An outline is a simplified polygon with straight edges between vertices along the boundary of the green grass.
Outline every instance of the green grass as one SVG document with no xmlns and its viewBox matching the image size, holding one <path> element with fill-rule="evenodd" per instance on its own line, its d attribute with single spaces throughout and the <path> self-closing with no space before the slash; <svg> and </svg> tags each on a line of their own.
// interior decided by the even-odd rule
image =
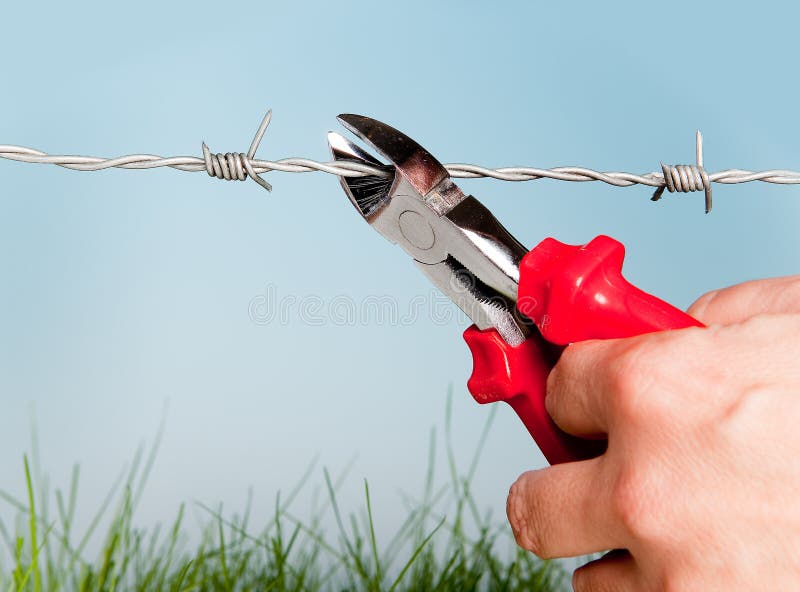
<svg viewBox="0 0 800 592">
<path fill-rule="evenodd" d="M 480 512 L 470 491 L 487 432 L 493 422 L 491 413 L 466 472 L 459 471 L 450 442 L 449 403 L 445 434 L 450 482 L 435 488 L 436 433 L 432 431 L 425 485 L 419 499 L 400 494 L 408 516 L 382 547 L 378 543 L 380 517 L 373 515 L 369 484 L 363 482 L 364 496 L 359 508 L 345 513 L 337 494 L 348 472 L 335 476 L 322 469 L 323 492 L 310 518 L 302 520 L 293 513 L 292 502 L 319 472 L 314 462 L 286 497 L 276 497 L 273 517 L 265 524 L 251 525 L 249 502 L 243 513 L 230 516 L 198 503 L 205 521 L 199 541 L 189 545 L 184 526 L 185 510 L 182 505 L 169 530 L 137 528 L 133 515 L 156 455 L 159 437 L 147 456 L 139 449 L 130 470 L 122 475 L 82 534 L 73 531 L 81 471 L 76 464 L 67 490 L 57 489 L 50 497 L 46 479 L 39 470 L 35 436 L 31 460 L 23 459 L 27 500 L 20 500 L 0 490 L 0 497 L 17 516 L 13 528 L 0 521 L 0 542 L 7 550 L 0 553 L 0 592 L 7 591 L 219 591 L 357 590 L 361 591 L 442 590 L 508 590 L 548 591 L 564 589 L 565 573 L 557 564 L 544 562 L 516 548 L 505 521 Z M 89 558 L 87 548 L 94 539 L 102 542 Z M 330 533 L 322 526 L 326 521 L 335 525 Z"/>
</svg>

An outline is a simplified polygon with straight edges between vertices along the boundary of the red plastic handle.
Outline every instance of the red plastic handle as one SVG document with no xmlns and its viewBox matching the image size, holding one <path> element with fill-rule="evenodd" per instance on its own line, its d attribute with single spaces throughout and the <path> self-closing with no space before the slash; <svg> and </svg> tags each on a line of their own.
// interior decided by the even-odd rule
<svg viewBox="0 0 800 592">
<path fill-rule="evenodd" d="M 479 404 L 502 400 L 509 403 L 521 419 L 550 464 L 590 458 L 603 453 L 605 441 L 579 439 L 560 430 L 545 411 L 544 402 L 547 376 L 564 347 L 570 343 L 590 339 L 620 338 L 657 331 L 703 325 L 682 311 L 630 284 L 621 274 L 624 252 L 624 245 L 609 237 L 600 235 L 584 246 L 567 245 L 551 238 L 545 239 L 524 257 L 520 267 L 518 310 L 535 323 L 539 331 L 517 347 L 509 346 L 494 329 L 482 331 L 473 326 L 466 330 L 464 337 L 473 354 L 474 370 L 467 387 Z"/>
</svg>

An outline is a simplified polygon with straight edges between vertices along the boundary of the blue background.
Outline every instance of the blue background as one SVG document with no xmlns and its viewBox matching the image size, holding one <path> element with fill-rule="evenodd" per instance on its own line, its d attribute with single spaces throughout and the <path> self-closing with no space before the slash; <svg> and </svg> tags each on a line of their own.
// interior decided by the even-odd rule
<svg viewBox="0 0 800 592">
<path fill-rule="evenodd" d="M 30 448 L 30 417 L 38 421 L 42 463 L 54 484 L 66 484 L 73 461 L 83 466 L 78 519 L 87 520 L 141 440 L 151 440 L 168 401 L 165 437 L 138 515 L 140 524 L 172 520 L 180 502 L 196 500 L 240 510 L 252 485 L 257 520 L 271 514 L 275 492 L 295 482 L 315 455 L 335 472 L 357 457 L 341 503 L 347 510 L 359 507 L 362 475 L 370 480 L 381 532 L 388 532 L 405 514 L 396 490 L 417 491 L 423 477 L 430 428 L 443 425 L 446 392 L 452 384 L 454 441 L 459 460 L 469 459 L 488 410 L 475 404 L 464 387 L 472 362 L 460 335 L 464 322 L 435 323 L 425 311 L 413 324 L 369 322 L 308 324 L 294 307 L 287 323 L 253 323 L 248 309 L 272 288 L 279 299 L 395 297 L 401 308 L 432 291 L 401 251 L 381 239 L 354 212 L 333 176 L 268 174 L 275 190 L 269 195 L 254 183 L 228 183 L 174 170 L 74 172 L 54 167 L 1 161 L 0 171 L 0 489 L 23 495 L 22 453 Z M 325 136 L 340 111 L 368 114 L 404 130 L 445 162 L 540 166 L 581 165 L 601 170 L 654 171 L 663 162 L 694 162 L 694 129 L 704 131 L 707 168 L 800 168 L 797 109 L 797 4 L 763 2 L 722 10 L 695 2 L 570 4 L 445 2 L 359 3 L 14 3 L 4 6 L 0 30 L 6 48 L 0 69 L 0 143 L 21 144 L 54 153 L 199 155 L 203 139 L 216 151 L 244 151 L 267 106 L 276 114 L 258 155 L 268 158 L 299 156 L 328 160 Z M 543 181 L 521 184 L 475 179 L 460 184 L 485 202 L 519 239 L 531 247 L 547 235 L 577 244 L 605 232 L 627 244 L 626 274 L 636 284 L 684 307 L 706 290 L 749 279 L 797 272 L 800 187 L 767 185 L 715 186 L 715 210 L 704 216 L 701 195 L 669 195 L 654 205 L 648 189 Z M 544 462 L 510 409 L 501 408 L 473 487 L 481 505 L 502 516 L 507 488 L 520 472 Z M 0 519 L 14 512 L 2 505 Z"/>
</svg>

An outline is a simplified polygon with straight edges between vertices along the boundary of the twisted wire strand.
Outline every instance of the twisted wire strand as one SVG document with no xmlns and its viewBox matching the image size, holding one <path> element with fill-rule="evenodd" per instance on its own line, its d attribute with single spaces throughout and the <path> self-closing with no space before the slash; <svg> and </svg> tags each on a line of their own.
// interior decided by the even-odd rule
<svg viewBox="0 0 800 592">
<path fill-rule="evenodd" d="M 111 158 L 70 155 L 52 155 L 28 147 L 0 144 L 0 158 L 29 163 L 52 164 L 77 171 L 98 171 L 112 168 L 143 169 L 166 167 L 189 172 L 206 172 L 209 176 L 226 180 L 245 181 L 248 177 L 269 191 L 272 186 L 260 176 L 271 171 L 294 173 L 319 172 L 348 177 L 376 176 L 387 177 L 389 173 L 378 167 L 365 163 L 342 161 L 323 162 L 305 158 L 286 158 L 275 161 L 256 159 L 255 156 L 273 115 L 270 109 L 263 119 L 247 153 L 212 153 L 206 144 L 202 144 L 203 157 L 181 156 L 170 157 L 148 154 L 134 154 Z M 602 172 L 575 166 L 546 168 L 524 167 L 491 168 L 473 164 L 455 163 L 444 165 L 452 178 L 491 178 L 504 181 L 519 182 L 547 179 L 574 182 L 601 182 L 618 187 L 641 185 L 654 187 L 653 201 L 660 199 L 664 191 L 677 192 L 705 191 L 706 212 L 711 210 L 711 183 L 734 184 L 757 181 L 776 184 L 800 184 L 800 171 L 777 169 L 758 171 L 730 169 L 709 173 L 703 168 L 702 137 L 698 130 L 696 138 L 697 163 L 693 165 L 668 165 L 661 163 L 662 171 L 639 174 L 615 171 Z"/>
</svg>

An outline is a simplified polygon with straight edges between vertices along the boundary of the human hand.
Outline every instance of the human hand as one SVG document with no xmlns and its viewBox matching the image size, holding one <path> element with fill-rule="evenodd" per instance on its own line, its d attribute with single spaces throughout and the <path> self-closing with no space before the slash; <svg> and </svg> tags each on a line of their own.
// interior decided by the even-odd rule
<svg viewBox="0 0 800 592">
<path fill-rule="evenodd" d="M 558 465 L 523 474 L 510 489 L 506 511 L 518 544 L 543 558 L 569 557 L 622 548 L 575 571 L 572 585 L 577 592 L 624 592 L 630 590 L 796 590 L 800 584 L 800 280 L 799 276 L 746 283 L 707 294 L 690 308 L 688 313 L 709 326 L 657 333 L 624 339 L 580 342 L 567 347 L 548 379 L 546 406 L 554 421 L 567 432 L 584 437 L 608 437 L 608 451 L 598 458 Z"/>
</svg>

